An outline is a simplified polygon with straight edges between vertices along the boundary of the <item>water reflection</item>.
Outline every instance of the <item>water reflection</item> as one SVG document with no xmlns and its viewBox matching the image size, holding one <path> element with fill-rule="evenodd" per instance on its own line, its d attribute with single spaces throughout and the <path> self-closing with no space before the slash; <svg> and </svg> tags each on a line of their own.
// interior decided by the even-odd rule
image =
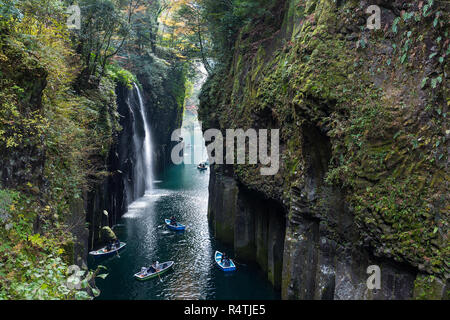
<svg viewBox="0 0 450 320">
<path fill-rule="evenodd" d="M 141 198 L 132 203 L 119 223 L 120 227 L 114 229 L 121 240 L 127 242 L 127 247 L 117 256 L 97 262 L 90 261 L 90 267 L 95 269 L 95 264 L 100 263 L 107 267 L 109 275 L 106 279 L 97 279 L 97 284 L 101 291 L 100 299 L 135 299 L 139 300 L 154 299 L 176 300 L 189 299 L 240 299 L 244 300 L 259 299 L 278 299 L 280 294 L 273 290 L 265 275 L 256 266 L 238 265 L 238 272 L 225 274 L 215 266 L 214 257 L 215 250 L 225 251 L 232 256 L 232 249 L 217 243 L 210 233 L 207 216 L 208 198 L 209 170 L 201 173 L 194 162 L 192 165 L 182 165 L 170 168 L 164 175 L 153 180 L 152 188 Z M 175 261 L 173 270 L 153 279 L 143 282 L 134 279 L 133 275 L 144 266 L 148 266 L 156 260 L 160 262 Z M 206 149 L 203 142 L 184 136 L 184 141 L 190 141 L 190 151 L 184 157 L 206 160 Z M 184 232 L 174 232 L 167 229 L 163 220 L 175 216 L 179 222 L 188 226 Z M 190 115 L 190 119 L 184 119 L 188 126 L 201 132 L 195 113 Z"/>
<path fill-rule="evenodd" d="M 171 169 L 160 183 L 149 193 L 131 205 L 128 212 L 121 221 L 122 226 L 114 229 L 119 237 L 127 243 L 126 249 L 120 253 L 120 257 L 112 257 L 100 262 L 108 268 L 109 276 L 104 280 L 98 278 L 97 283 L 102 292 L 100 299 L 163 299 L 167 300 L 186 299 L 275 299 L 280 297 L 272 288 L 265 275 L 255 267 L 238 265 L 238 272 L 226 275 L 215 267 L 213 257 L 215 250 L 225 250 L 231 254 L 232 250 L 215 241 L 211 235 L 207 219 L 208 174 L 202 174 L 193 166 L 179 166 Z M 176 261 L 173 270 L 161 276 L 161 281 L 157 278 L 144 282 L 136 281 L 132 276 L 144 266 L 149 266 L 154 260 L 163 261 Z M 163 221 L 173 215 L 182 223 L 188 225 L 185 232 L 175 232 L 168 230 Z"/>
</svg>

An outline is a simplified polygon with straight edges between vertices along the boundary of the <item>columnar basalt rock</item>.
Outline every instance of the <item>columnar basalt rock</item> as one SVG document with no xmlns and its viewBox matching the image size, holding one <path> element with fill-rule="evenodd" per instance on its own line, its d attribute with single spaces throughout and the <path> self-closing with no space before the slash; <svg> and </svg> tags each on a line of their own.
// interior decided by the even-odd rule
<svg viewBox="0 0 450 320">
<path fill-rule="evenodd" d="M 299 1 L 280 0 L 270 9 L 282 19 L 264 26 L 265 33 L 253 31 L 249 25 L 239 33 L 230 64 L 216 70 L 203 88 L 199 113 L 205 129 L 256 128 L 281 128 L 281 167 L 277 176 L 263 177 L 259 173 L 257 165 L 215 166 L 211 172 L 210 201 L 211 222 L 219 215 L 222 221 L 228 221 L 227 230 L 235 233 L 224 237 L 213 222 L 218 239 L 233 237 L 236 252 L 256 261 L 274 283 L 280 282 L 283 299 L 440 299 L 448 297 L 449 254 L 448 227 L 448 174 L 444 173 L 446 134 L 442 115 L 448 108 L 444 99 L 446 90 L 439 80 L 444 76 L 443 65 L 432 59 L 436 55 L 447 56 L 448 44 L 442 42 L 444 30 L 448 30 L 448 22 L 440 22 L 436 3 L 428 17 L 421 2 L 378 1 L 382 16 L 382 30 L 375 31 L 365 28 L 367 1 L 339 1 L 317 0 Z M 381 270 L 381 290 L 369 290 L 367 286 L 367 267 L 377 264 Z M 218 180 L 233 188 L 238 200 L 219 206 L 228 190 Z M 273 253 L 278 246 L 269 240 L 282 234 L 284 238 L 280 259 L 274 258 Z M 278 226 L 259 204 L 274 203 Z M 282 268 L 273 268 L 273 261 L 280 261 Z"/>
<path fill-rule="evenodd" d="M 220 238 L 225 243 L 229 245 L 234 245 L 234 227 L 236 223 L 236 216 L 235 214 L 237 206 L 238 187 L 234 179 L 219 174 L 214 176 L 214 177 L 210 184 L 210 196 L 208 214 L 210 223 L 213 227 L 216 237 Z"/>
</svg>

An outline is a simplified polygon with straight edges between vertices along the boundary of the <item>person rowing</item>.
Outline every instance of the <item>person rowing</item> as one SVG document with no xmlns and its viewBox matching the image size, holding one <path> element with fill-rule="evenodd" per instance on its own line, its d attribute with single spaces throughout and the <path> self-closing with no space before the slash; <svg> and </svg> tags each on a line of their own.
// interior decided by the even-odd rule
<svg viewBox="0 0 450 320">
<path fill-rule="evenodd" d="M 221 263 L 225 266 L 229 266 L 229 259 L 227 255 L 225 254 L 227 253 L 223 253 L 221 260 Z"/>
<path fill-rule="evenodd" d="M 106 248 L 105 248 L 107 252 L 111 251 L 117 247 L 117 249 L 120 248 L 120 241 L 116 235 L 110 227 L 106 226 L 101 229 L 101 236 L 103 240 L 106 244 Z"/>
<path fill-rule="evenodd" d="M 159 266 L 159 262 L 157 261 L 155 261 L 150 267 L 149 269 L 148 267 L 148 272 L 155 273 L 155 272 L 159 272 L 160 270 Z"/>
<path fill-rule="evenodd" d="M 177 226 L 177 222 L 175 217 L 173 215 L 170 219 L 170 224 L 173 226 Z"/>
</svg>

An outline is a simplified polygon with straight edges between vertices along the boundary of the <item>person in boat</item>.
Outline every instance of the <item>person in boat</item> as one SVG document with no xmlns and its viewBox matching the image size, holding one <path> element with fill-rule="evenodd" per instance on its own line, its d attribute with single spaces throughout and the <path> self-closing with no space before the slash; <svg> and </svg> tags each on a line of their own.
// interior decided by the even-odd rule
<svg viewBox="0 0 450 320">
<path fill-rule="evenodd" d="M 224 266 L 228 266 L 229 264 L 229 259 L 226 253 L 223 253 L 221 260 L 221 262 Z"/>
<path fill-rule="evenodd" d="M 121 240 L 117 239 L 114 241 L 114 247 L 117 249 L 121 248 L 120 247 L 121 242 L 119 241 Z"/>
<path fill-rule="evenodd" d="M 173 216 L 170 218 L 170 223 L 172 226 L 176 226 L 177 224 L 176 218 Z"/>
<path fill-rule="evenodd" d="M 109 241 L 106 246 L 106 251 L 111 251 L 112 250 L 113 242 L 111 241 Z"/>
<path fill-rule="evenodd" d="M 118 238 L 115 234 L 110 227 L 106 226 L 101 229 L 101 236 L 104 242 L 105 244 L 106 242 L 106 249 L 107 251 L 111 251 L 113 248 L 113 246 L 118 239 Z"/>
<path fill-rule="evenodd" d="M 152 273 L 157 272 L 161 271 L 160 270 L 159 262 L 157 261 L 155 261 L 150 267 L 148 271 Z"/>
</svg>

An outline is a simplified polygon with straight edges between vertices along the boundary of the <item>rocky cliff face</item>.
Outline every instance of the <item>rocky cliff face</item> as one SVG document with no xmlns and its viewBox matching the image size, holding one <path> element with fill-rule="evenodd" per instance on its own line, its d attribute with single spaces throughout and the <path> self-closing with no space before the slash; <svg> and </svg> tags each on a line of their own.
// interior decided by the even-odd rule
<svg viewBox="0 0 450 320">
<path fill-rule="evenodd" d="M 375 1 L 381 7 L 382 27 L 379 31 L 366 29 L 368 1 L 275 1 L 272 11 L 274 19 L 259 21 L 241 31 L 231 63 L 214 72 L 204 87 L 201 98 L 200 116 L 205 128 L 280 129 L 281 169 L 275 176 L 261 176 L 257 165 L 214 165 L 211 171 L 209 217 L 217 238 L 234 246 L 237 257 L 257 261 L 272 283 L 281 289 L 283 299 L 377 299 L 448 298 L 449 257 L 448 228 L 449 220 L 447 154 L 449 132 L 446 128 L 448 89 L 445 85 L 448 69 L 445 62 L 449 53 L 448 26 L 445 10 L 435 3 L 423 1 Z M 369 265 L 378 265 L 381 270 L 381 290 L 368 290 L 366 283 L 369 276 L 366 272 Z"/>
<path fill-rule="evenodd" d="M 118 112 L 121 116 L 120 120 L 121 132 L 116 132 L 114 138 L 115 142 L 111 147 L 107 162 L 109 175 L 90 192 L 85 196 L 86 216 L 86 220 L 89 224 L 89 249 L 92 249 L 100 239 L 100 231 L 103 226 L 113 226 L 126 210 L 128 203 L 134 199 L 134 194 L 133 185 L 131 181 L 133 173 L 133 162 L 136 158 L 133 141 L 133 136 L 137 127 L 136 122 L 143 120 L 141 119 L 136 119 L 134 114 L 139 114 L 137 107 L 138 103 L 137 98 L 133 90 L 121 85 L 116 88 Z M 104 215 L 104 211 L 108 211 L 108 216 Z"/>
<path fill-rule="evenodd" d="M 142 85 L 143 94 L 148 113 L 154 147 L 153 162 L 155 175 L 163 171 L 172 164 L 171 159 L 171 151 L 176 142 L 171 142 L 171 136 L 173 131 L 180 128 L 182 124 L 185 93 L 186 72 L 184 63 L 174 60 L 173 56 L 168 56 L 164 59 L 151 55 L 136 63 L 133 69 Z M 164 56 L 162 52 L 158 55 Z"/>
<path fill-rule="evenodd" d="M 103 226 L 112 226 L 116 224 L 122 215 L 126 212 L 128 204 L 144 195 L 145 189 L 144 175 L 137 171 L 137 167 L 142 151 L 145 135 L 143 120 L 141 115 L 139 101 L 136 89 L 131 89 L 119 84 L 116 90 L 118 110 L 122 130 L 115 133 L 115 142 L 110 149 L 107 165 L 108 176 L 88 194 L 86 203 L 87 217 L 90 227 L 89 247 L 93 248 L 100 239 L 100 231 Z M 143 100 L 152 132 L 154 173 L 158 174 L 171 164 L 170 155 L 172 147 L 171 135 L 173 131 L 181 127 L 185 91 L 184 86 L 185 81 L 183 67 L 179 68 L 175 65 L 170 67 L 166 66 L 157 74 L 149 74 L 142 70 L 137 74 L 142 87 Z M 108 212 L 108 216 L 103 214 L 104 209 Z M 157 79 L 161 81 L 160 85 L 156 85 Z M 147 61 L 150 66 L 153 61 Z"/>
</svg>

